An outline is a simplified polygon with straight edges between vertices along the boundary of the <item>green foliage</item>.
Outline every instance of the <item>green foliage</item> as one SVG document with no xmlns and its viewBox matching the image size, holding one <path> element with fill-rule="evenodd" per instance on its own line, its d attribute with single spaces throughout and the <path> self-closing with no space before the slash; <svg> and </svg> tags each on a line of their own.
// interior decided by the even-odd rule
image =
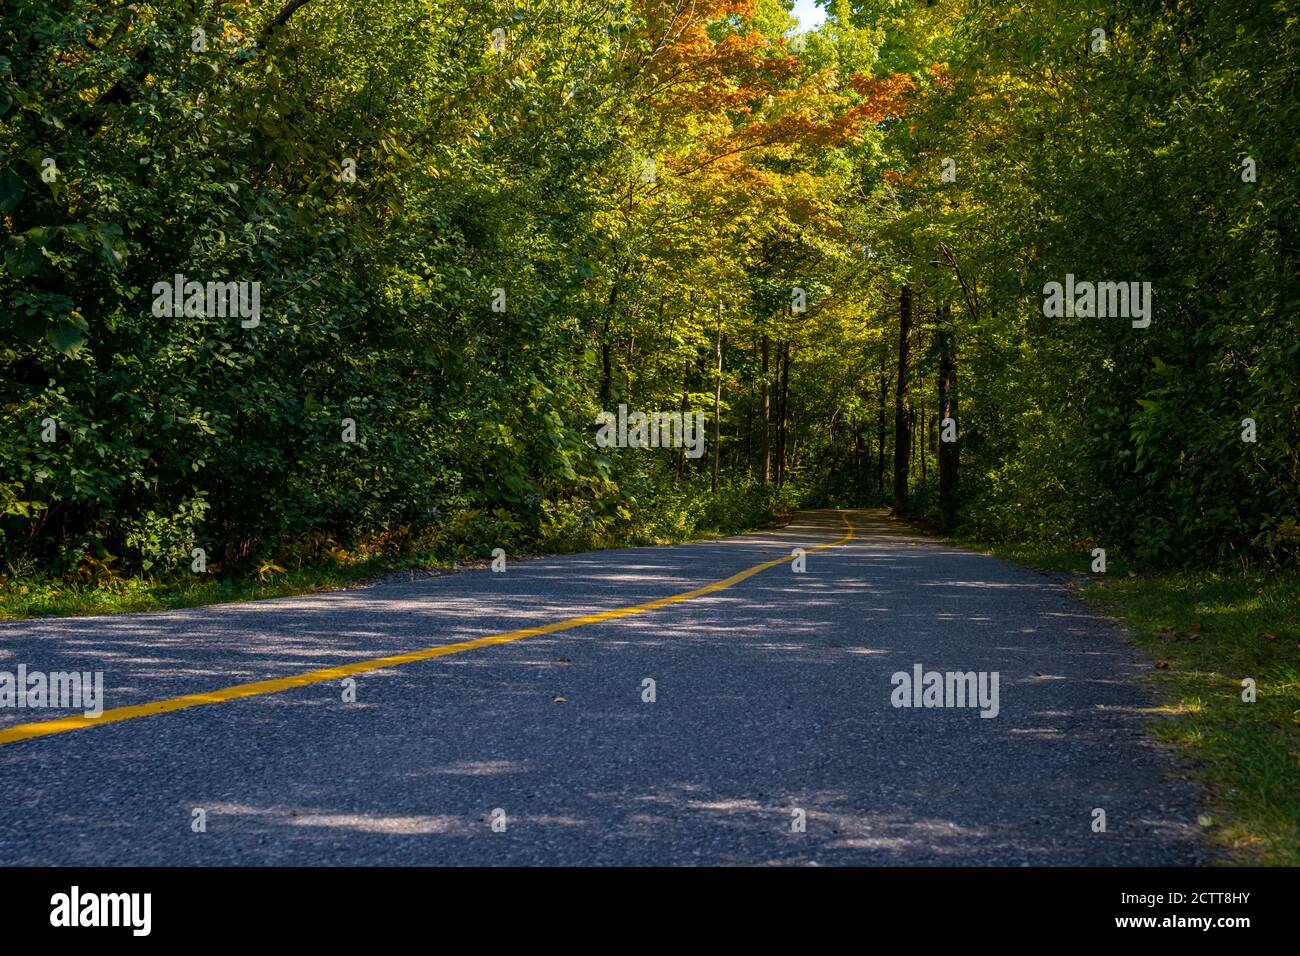
<svg viewBox="0 0 1300 956">
<path fill-rule="evenodd" d="M 730 139 L 774 129 L 754 163 L 801 167 L 798 142 L 816 123 L 784 129 L 794 104 L 808 115 L 818 100 L 760 25 L 752 47 L 727 46 L 749 28 L 722 3 L 679 15 L 652 1 L 624 9 L 576 0 L 511 11 L 481 0 L 393 0 L 362 8 L 332 0 L 285 7 L 285 19 L 241 1 L 135 5 L 15 0 L 0 36 L 0 246 L 0 561 L 32 561 L 58 581 L 112 555 L 117 573 L 167 576 L 187 568 L 192 547 L 205 548 L 212 570 L 231 575 L 321 555 L 303 536 L 338 548 L 463 556 L 490 548 L 567 547 L 618 540 L 665 540 L 766 519 L 772 498 L 730 463 L 716 496 L 697 463 L 639 450 L 607 456 L 591 440 L 594 412 L 634 393 L 643 409 L 710 408 L 714 383 L 705 363 L 716 313 L 687 290 L 742 287 L 743 269 L 722 243 L 758 241 L 775 223 L 735 224 L 745 186 L 735 185 L 713 210 L 696 203 L 712 176 L 739 170 Z M 261 320 L 250 328 L 227 316 L 154 314 L 155 286 L 179 275 L 197 282 L 260 282 Z M 640 158 L 660 156 L 665 189 L 639 187 Z M 832 124 L 851 104 L 829 97 L 819 114 Z M 491 309 L 492 289 L 507 290 L 506 312 Z M 497 27 L 508 30 L 507 51 L 490 48 Z M 341 441 L 344 420 L 356 422 L 356 442 Z"/>
<path fill-rule="evenodd" d="M 1300 21 L 1282 4 L 1244 10 L 1226 2 L 1184 5 L 1055 1 L 1028 12 L 1012 4 L 969 2 L 906 10 L 895 3 L 857 5 L 859 21 L 885 30 L 884 61 L 917 77 L 920 91 L 906 126 L 893 129 L 885 142 L 887 173 L 874 198 L 889 217 L 873 216 L 878 248 L 916 288 L 922 344 L 934 335 L 925 318 L 944 302 L 954 306 L 959 354 L 961 517 L 969 534 L 1048 546 L 1098 544 L 1129 552 L 1148 565 L 1294 563 L 1300 480 L 1300 329 L 1293 304 L 1300 292 L 1294 121 L 1300 110 L 1290 75 L 1300 44 Z M 1136 330 L 1123 318 L 1046 319 L 1041 311 L 1043 285 L 1069 274 L 1088 281 L 1151 281 L 1154 311 L 1150 327 Z M 914 369 L 914 401 L 934 402 L 934 360 L 924 353 Z M 1256 421 L 1257 442 L 1240 440 L 1245 418 Z M 939 178 L 942 159 L 955 160 L 955 182 Z M 1095 28 L 1107 33 L 1105 49 L 1093 49 Z M 1247 157 L 1258 171 L 1254 182 L 1244 175 Z"/>
<path fill-rule="evenodd" d="M 900 285 L 914 292 L 912 511 L 936 516 L 938 313 L 952 307 L 960 423 L 959 517 L 973 533 L 1075 548 L 1098 542 L 1151 563 L 1293 563 L 1300 548 L 1300 433 L 1295 103 L 1296 18 L 1215 1 L 1197 8 L 1053 1 L 1032 16 L 1007 3 L 833 2 L 826 26 L 792 51 L 783 4 L 564 1 L 517 9 L 484 0 L 317 0 L 280 11 L 243 2 L 127 4 L 13 0 L 0 44 L 0 561 L 31 561 L 59 580 L 111 555 L 118 574 L 170 574 L 203 546 L 214 568 L 233 574 L 288 560 L 307 535 L 347 548 L 480 554 L 485 546 L 564 548 L 740 528 L 794 502 L 879 505 L 890 491 Z M 1156 314 L 1145 331 L 1118 320 L 1046 320 L 1039 309 L 1042 284 L 1071 272 L 1084 279 L 1153 282 Z M 705 413 L 710 453 L 696 461 L 662 450 L 599 450 L 591 422 L 617 406 Z M 154 285 L 180 274 L 192 280 L 260 282 L 261 320 L 153 314 Z M 721 441 L 712 446 L 714 391 L 720 391 Z M 1104 53 L 1087 45 L 1095 25 L 1109 31 Z M 1257 443 L 1238 440 L 1245 417 L 1257 421 Z M 1257 181 L 1241 180 L 1243 157 L 1256 161 Z M 808 311 L 791 311 L 794 288 L 805 290 Z M 356 422 L 356 442 L 341 441 L 344 419 Z"/>
</svg>

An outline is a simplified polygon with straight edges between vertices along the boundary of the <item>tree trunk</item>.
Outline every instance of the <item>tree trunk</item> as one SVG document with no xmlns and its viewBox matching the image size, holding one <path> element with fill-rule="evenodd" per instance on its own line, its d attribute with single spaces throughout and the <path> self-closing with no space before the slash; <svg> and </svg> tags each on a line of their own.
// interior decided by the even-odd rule
<svg viewBox="0 0 1300 956">
<path fill-rule="evenodd" d="M 909 398 L 910 356 L 912 333 L 912 293 L 909 286 L 904 285 L 900 293 L 900 328 L 897 384 L 895 398 L 894 498 L 893 509 L 895 514 L 902 515 L 907 509 L 910 448 L 910 422 L 911 412 Z"/>
<path fill-rule="evenodd" d="M 888 360 L 887 347 L 882 343 L 880 354 L 880 362 L 878 380 L 878 406 L 877 429 L 878 451 L 878 494 L 883 502 L 885 494 L 885 459 L 887 432 L 887 413 L 886 409 L 888 398 Z"/>
<path fill-rule="evenodd" d="M 784 413 L 782 401 L 781 381 L 784 353 L 784 345 L 779 339 L 776 344 L 776 353 L 774 375 L 774 450 L 774 481 L 778 488 L 783 484 L 784 446 L 785 437 L 784 428 Z"/>
<path fill-rule="evenodd" d="M 853 438 L 854 470 L 854 491 L 856 499 L 864 496 L 865 488 L 865 480 L 864 459 L 869 456 L 870 450 L 867 444 L 865 423 L 860 421 L 854 424 Z"/>
<path fill-rule="evenodd" d="M 746 402 L 746 413 L 744 430 L 745 440 L 740 447 L 747 451 L 744 458 L 747 477 L 752 478 L 755 473 L 755 463 L 754 456 L 748 453 L 748 449 L 757 449 L 756 431 L 757 401 Z M 756 362 L 759 354 L 758 340 L 756 336 L 751 339 L 751 349 Z M 733 457 L 738 460 L 741 454 L 739 447 Z"/>
<path fill-rule="evenodd" d="M 914 406 L 908 409 L 909 453 L 909 476 L 918 470 L 917 409 Z"/>
<path fill-rule="evenodd" d="M 790 438 L 790 342 L 781 342 L 780 353 L 777 357 L 777 367 L 780 373 L 780 419 L 777 423 L 776 480 L 776 485 L 783 489 L 789 470 L 789 461 L 787 457 Z"/>
<path fill-rule="evenodd" d="M 687 396 L 690 376 L 690 362 L 688 361 L 685 367 L 680 405 L 680 410 L 684 424 L 688 406 Z M 677 477 L 679 481 L 684 477 L 685 466 L 685 449 L 680 447 L 677 451 Z"/>
<path fill-rule="evenodd" d="M 919 411 L 917 418 L 916 441 L 919 446 L 922 481 L 924 482 L 928 479 L 925 405 L 923 399 L 919 404 Z"/>
<path fill-rule="evenodd" d="M 716 368 L 713 449 L 712 491 L 716 494 L 718 487 L 720 459 L 720 416 L 722 381 L 723 359 L 722 344 L 723 340 L 721 318 L 721 304 L 719 304 L 719 320 L 716 343 Z"/>
<path fill-rule="evenodd" d="M 765 332 L 761 339 L 761 371 L 762 381 L 761 404 L 761 430 L 760 449 L 762 482 L 765 487 L 771 480 L 771 455 L 769 431 L 771 416 L 769 378 L 769 338 Z"/>
<path fill-rule="evenodd" d="M 635 339 L 635 335 L 630 335 L 625 360 L 625 382 L 624 399 L 629 401 L 632 394 L 632 369 L 636 367 L 635 350 L 636 344 Z"/>
<path fill-rule="evenodd" d="M 612 343 L 610 339 L 612 316 L 616 307 L 618 287 L 618 279 L 612 284 L 605 311 L 601 339 L 602 376 L 600 386 L 600 399 L 602 409 L 609 410 L 611 402 L 612 382 Z"/>
<path fill-rule="evenodd" d="M 941 526 L 946 531 L 951 530 L 955 523 L 958 468 L 958 446 L 956 442 L 943 442 L 944 419 L 957 420 L 957 355 L 955 337 L 951 319 L 951 305 L 945 305 L 938 324 L 940 336 L 938 390 L 940 441 L 938 447 L 939 495 Z"/>
</svg>

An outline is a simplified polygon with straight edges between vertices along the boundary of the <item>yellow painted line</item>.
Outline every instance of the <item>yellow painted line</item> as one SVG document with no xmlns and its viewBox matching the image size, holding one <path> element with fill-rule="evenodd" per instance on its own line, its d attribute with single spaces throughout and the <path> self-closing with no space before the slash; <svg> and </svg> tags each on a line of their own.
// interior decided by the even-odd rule
<svg viewBox="0 0 1300 956">
<path fill-rule="evenodd" d="M 690 591 L 657 599 L 638 605 L 579 616 L 544 625 L 522 629 L 453 644 L 444 645 L 307 672 L 287 677 L 241 684 L 204 693 L 195 693 L 148 703 L 105 710 L 98 718 L 79 715 L 47 721 L 13 726 L 0 730 L 0 745 L 47 735 L 62 733 L 204 705 L 275 693 L 312 684 L 340 679 L 353 675 L 435 658 L 616 619 L 657 609 L 728 589 L 765 570 L 792 561 L 792 555 L 758 564 L 729 577 Z M 844 544 L 854 537 L 854 529 L 846 514 L 840 512 L 847 529 L 844 536 L 835 541 L 805 549 L 809 553 Z"/>
</svg>

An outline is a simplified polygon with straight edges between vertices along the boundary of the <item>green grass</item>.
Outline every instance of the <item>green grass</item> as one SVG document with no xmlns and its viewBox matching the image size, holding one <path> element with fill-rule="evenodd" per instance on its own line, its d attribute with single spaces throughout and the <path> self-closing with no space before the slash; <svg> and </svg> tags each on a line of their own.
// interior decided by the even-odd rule
<svg viewBox="0 0 1300 956">
<path fill-rule="evenodd" d="M 956 542 L 1027 566 L 1075 574 L 1069 584 L 1085 601 L 1124 622 L 1137 645 L 1151 657 L 1151 678 L 1167 718 L 1152 721 L 1151 733 L 1192 762 L 1207 793 L 1208 804 L 1201 822 L 1210 841 L 1225 850 L 1230 860 L 1241 864 L 1300 865 L 1300 575 L 1294 572 L 1220 573 L 1205 571 L 1141 572 L 1108 554 L 1107 574 L 1090 573 L 1091 554 L 1036 551 L 1027 548 L 962 541 Z M 1255 679 L 1257 702 L 1243 702 L 1243 678 Z"/>
<path fill-rule="evenodd" d="M 395 562 L 373 559 L 354 563 L 330 563 L 287 570 L 260 577 L 252 573 L 231 577 L 187 575 L 163 578 L 126 577 L 98 584 L 85 584 L 38 577 L 10 583 L 0 589 L 0 619 L 118 613 L 150 611 L 288 596 L 354 586 L 397 568 Z"/>
<path fill-rule="evenodd" d="M 0 621 L 49 616 L 93 615 L 167 610 L 202 605 L 284 597 L 358 586 L 388 573 L 408 570 L 449 572 L 464 567 L 487 567 L 488 559 L 467 557 L 470 552 L 490 553 L 489 545 L 476 549 L 457 548 L 454 554 L 407 554 L 395 557 L 380 555 L 320 560 L 259 575 L 250 570 L 229 574 L 200 575 L 184 573 L 161 576 L 127 575 L 89 583 L 34 574 L 19 579 L 0 573 Z M 631 532 L 616 535 L 552 540 L 538 545 L 540 553 L 565 553 L 617 547 L 669 544 L 703 540 L 751 528 L 718 528 L 658 529 L 655 533 Z"/>
</svg>

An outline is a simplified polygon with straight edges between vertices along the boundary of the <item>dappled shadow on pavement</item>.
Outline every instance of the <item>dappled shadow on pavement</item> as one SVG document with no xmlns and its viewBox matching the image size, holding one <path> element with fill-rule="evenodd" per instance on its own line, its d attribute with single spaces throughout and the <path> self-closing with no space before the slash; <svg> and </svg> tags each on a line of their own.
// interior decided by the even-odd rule
<svg viewBox="0 0 1300 956">
<path fill-rule="evenodd" d="M 1089 614 L 1063 589 L 1042 576 L 924 539 L 876 515 L 855 514 L 860 534 L 847 545 L 808 554 L 806 574 L 776 566 L 724 592 L 639 615 L 360 676 L 355 703 L 344 703 L 337 682 L 0 747 L 0 848 L 13 863 L 796 864 L 1161 864 L 1195 862 L 1194 797 L 1143 733 L 1152 711 L 1136 657 L 1110 623 Z M 112 706 L 474 637 L 686 591 L 754 564 L 839 537 L 841 518 L 829 512 L 801 515 L 786 529 L 682 547 L 630 549 L 512 563 L 508 572 L 391 580 L 358 591 L 157 615 L 25 623 L 0 630 L 5 659 L 84 661 L 92 651 L 117 678 Z M 973 708 L 898 708 L 891 703 L 893 673 L 925 670 L 999 672 L 999 713 L 986 720 Z M 194 809 L 206 813 L 207 833 L 192 832 Z M 1093 832 L 1094 810 L 1106 810 L 1107 832 Z"/>
</svg>

